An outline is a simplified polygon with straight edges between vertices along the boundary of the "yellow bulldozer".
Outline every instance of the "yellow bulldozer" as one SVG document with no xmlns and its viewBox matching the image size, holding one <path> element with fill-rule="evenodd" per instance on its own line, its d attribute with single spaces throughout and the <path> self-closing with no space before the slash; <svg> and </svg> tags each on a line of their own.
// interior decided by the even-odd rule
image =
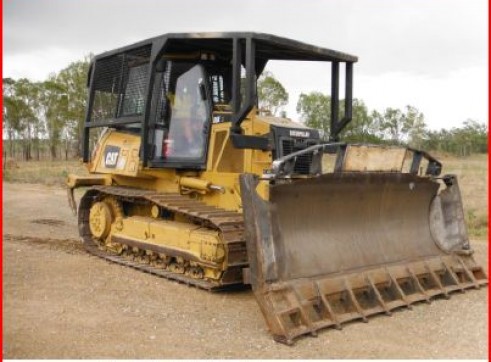
<svg viewBox="0 0 491 362">
<path fill-rule="evenodd" d="M 79 232 L 87 251 L 110 261 L 208 290 L 224 290 L 249 283 L 275 340 L 290 344 L 298 337 L 331 326 L 339 329 L 345 322 L 384 313 L 441 295 L 488 284 L 484 270 L 474 261 L 467 234 L 460 192 L 455 175 L 440 176 L 442 164 L 423 151 L 402 147 L 340 143 L 339 136 L 352 117 L 353 66 L 358 57 L 264 33 L 177 33 L 164 35 L 95 56 L 88 75 L 88 96 L 83 143 L 83 161 L 91 174 L 87 176 L 68 175 L 69 202 L 78 215 Z M 288 119 L 263 114 L 257 107 L 257 80 L 269 60 L 316 61 L 331 63 L 331 99 L 329 140 L 324 141 L 318 131 Z M 344 77 L 344 113 L 340 118 L 340 72 Z M 74 188 L 87 188 L 77 208 Z"/>
</svg>

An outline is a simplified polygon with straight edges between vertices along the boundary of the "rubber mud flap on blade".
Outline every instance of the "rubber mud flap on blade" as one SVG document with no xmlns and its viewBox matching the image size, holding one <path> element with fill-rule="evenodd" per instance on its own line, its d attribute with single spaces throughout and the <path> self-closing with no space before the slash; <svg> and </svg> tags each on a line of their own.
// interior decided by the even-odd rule
<svg viewBox="0 0 491 362">
<path fill-rule="evenodd" d="M 241 194 L 245 224 L 251 286 L 274 339 L 291 345 L 295 338 L 304 334 L 316 335 L 317 330 L 332 326 L 340 329 L 344 322 L 359 319 L 367 322 L 369 316 L 379 313 L 391 314 L 393 308 L 410 307 L 414 302 L 427 301 L 437 295 L 449 296 L 452 291 L 479 287 L 487 283 L 485 272 L 473 260 L 465 227 L 459 188 L 454 176 L 445 176 L 446 188 L 438 194 L 440 183 L 428 178 L 399 172 L 338 172 L 307 179 L 293 180 L 279 180 L 269 186 L 269 200 L 263 200 L 256 191 L 259 180 L 254 174 L 240 175 Z"/>
</svg>

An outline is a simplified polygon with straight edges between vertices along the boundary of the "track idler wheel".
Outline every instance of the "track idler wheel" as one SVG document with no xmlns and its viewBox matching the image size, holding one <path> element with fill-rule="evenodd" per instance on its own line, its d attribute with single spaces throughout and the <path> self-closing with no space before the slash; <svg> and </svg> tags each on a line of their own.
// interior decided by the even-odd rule
<svg viewBox="0 0 491 362">
<path fill-rule="evenodd" d="M 90 210 L 89 217 L 89 227 L 92 234 L 95 239 L 100 240 L 104 240 L 109 234 L 111 226 L 113 220 L 109 206 L 105 202 L 101 201 L 93 204 Z"/>
<path fill-rule="evenodd" d="M 115 199 L 111 197 L 108 197 L 100 201 L 95 202 L 91 207 L 89 213 L 89 228 L 94 240 L 98 243 L 100 248 L 106 249 L 115 253 L 120 254 L 123 252 L 123 246 L 118 243 L 112 243 L 110 235 L 112 224 L 116 225 L 116 228 L 122 222 L 123 212 L 120 203 Z"/>
</svg>

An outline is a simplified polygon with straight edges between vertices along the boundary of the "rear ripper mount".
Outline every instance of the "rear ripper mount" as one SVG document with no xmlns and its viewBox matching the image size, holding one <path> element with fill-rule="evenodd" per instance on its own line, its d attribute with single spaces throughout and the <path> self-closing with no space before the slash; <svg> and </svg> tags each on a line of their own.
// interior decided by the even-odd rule
<svg viewBox="0 0 491 362">
<path fill-rule="evenodd" d="M 460 193 L 456 179 L 448 176 L 444 179 L 448 187 L 437 196 L 439 183 L 410 174 L 392 173 L 352 173 L 325 174 L 313 180 L 297 181 L 293 188 L 288 181 L 270 186 L 270 201 L 262 200 L 255 191 L 258 181 L 258 177 L 250 174 L 240 176 L 250 273 L 249 278 L 258 303 L 275 340 L 291 345 L 295 338 L 305 334 L 316 335 L 318 330 L 332 326 L 340 329 L 343 323 L 358 319 L 367 322 L 369 316 L 380 313 L 390 315 L 392 310 L 401 307 L 409 307 L 420 300 L 428 302 L 437 295 L 449 297 L 451 292 L 487 285 L 487 278 L 482 268 L 475 263 L 466 238 L 462 234 L 463 215 L 445 228 L 443 224 L 456 216 L 455 211 L 461 209 Z"/>
</svg>

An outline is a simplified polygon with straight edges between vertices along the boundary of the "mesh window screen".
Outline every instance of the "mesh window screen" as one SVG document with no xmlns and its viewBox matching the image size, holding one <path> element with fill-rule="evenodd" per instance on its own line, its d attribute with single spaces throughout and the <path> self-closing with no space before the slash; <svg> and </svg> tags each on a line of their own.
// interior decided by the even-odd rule
<svg viewBox="0 0 491 362">
<path fill-rule="evenodd" d="M 123 98 L 121 116 L 134 115 L 142 115 L 145 101 L 145 94 L 149 64 L 149 63 L 129 68 L 128 76 L 128 80 Z"/>
<path fill-rule="evenodd" d="M 94 73 L 93 88 L 94 86 L 94 102 L 91 117 L 91 121 L 95 122 L 125 116 L 130 116 L 141 115 L 144 109 L 146 88 L 148 80 L 149 62 L 151 50 L 151 45 L 148 45 L 96 61 Z"/>
</svg>

